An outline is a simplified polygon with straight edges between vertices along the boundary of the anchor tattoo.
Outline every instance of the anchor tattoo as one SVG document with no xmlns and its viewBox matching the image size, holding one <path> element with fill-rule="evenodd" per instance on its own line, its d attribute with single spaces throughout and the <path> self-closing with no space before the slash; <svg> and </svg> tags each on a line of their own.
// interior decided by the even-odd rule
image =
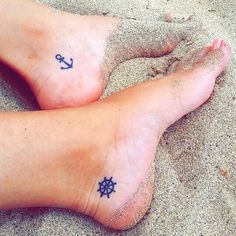
<svg viewBox="0 0 236 236">
<path fill-rule="evenodd" d="M 73 60 L 74 59 L 70 58 L 71 63 L 69 63 L 65 61 L 65 57 L 61 56 L 63 55 L 57 54 L 55 57 L 57 61 L 58 59 L 59 63 L 63 63 L 62 62 L 67 66 L 65 67 L 61 67 L 62 70 L 71 69 L 73 68 Z"/>
</svg>

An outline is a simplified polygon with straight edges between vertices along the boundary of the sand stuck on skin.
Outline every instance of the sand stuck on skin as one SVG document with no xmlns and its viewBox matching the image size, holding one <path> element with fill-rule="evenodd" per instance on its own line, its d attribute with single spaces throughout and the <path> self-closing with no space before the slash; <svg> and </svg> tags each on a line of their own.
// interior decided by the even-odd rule
<svg viewBox="0 0 236 236">
<path fill-rule="evenodd" d="M 140 223 L 130 230 L 118 233 L 109 231 L 89 218 L 70 211 L 55 209 L 30 209 L 7 211 L 0 211 L 0 235 L 22 236 L 29 235 L 45 236 L 52 235 L 158 235 L 197 235 L 236 236 L 236 75 L 236 30 L 236 4 L 235 0 L 144 0 L 42 0 L 42 2 L 62 10 L 82 14 L 115 16 L 124 20 L 139 21 L 153 29 L 158 23 L 167 24 L 174 29 L 194 24 L 200 28 L 188 31 L 193 36 L 191 40 L 180 40 L 174 52 L 161 58 L 141 58 L 129 60 L 117 66 L 112 74 L 104 96 L 111 94 L 122 89 L 144 81 L 162 77 L 174 70 L 178 63 L 192 51 L 212 42 L 215 37 L 223 38 L 231 44 L 233 54 L 232 61 L 227 71 L 218 78 L 214 93 L 208 103 L 180 120 L 166 131 L 161 140 L 156 154 L 155 171 L 154 199 L 150 209 Z M 23 85 L 19 78 L 11 72 L 4 72 L 0 65 L 0 107 L 2 111 L 34 110 L 38 108 L 32 95 L 27 87 Z M 148 39 L 147 31 L 143 30 L 141 37 Z M 118 62 L 114 62 L 113 69 Z M 115 53 L 111 46 L 111 52 Z M 131 27 L 127 30 L 132 31 Z"/>
</svg>

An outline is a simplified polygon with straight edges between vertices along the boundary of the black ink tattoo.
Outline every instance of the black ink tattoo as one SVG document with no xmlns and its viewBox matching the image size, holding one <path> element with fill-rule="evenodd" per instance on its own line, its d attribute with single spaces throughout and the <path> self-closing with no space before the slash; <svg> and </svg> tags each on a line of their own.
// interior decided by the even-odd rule
<svg viewBox="0 0 236 236">
<path fill-rule="evenodd" d="M 103 196 L 107 196 L 107 198 L 110 198 L 110 194 L 113 194 L 111 193 L 116 192 L 115 190 L 115 186 L 117 183 L 112 180 L 114 178 L 112 177 L 109 179 L 108 180 L 105 176 L 104 179 L 102 182 L 99 182 L 99 189 L 96 191 L 100 192 L 100 197 L 102 198 Z"/>
<path fill-rule="evenodd" d="M 65 61 L 65 57 L 61 56 L 63 55 L 57 54 L 55 57 L 57 61 L 58 59 L 59 63 L 63 63 L 62 62 L 67 66 L 65 67 L 61 67 L 62 70 L 71 69 L 73 68 L 73 60 L 71 57 L 70 60 L 72 62 L 69 63 Z"/>
</svg>

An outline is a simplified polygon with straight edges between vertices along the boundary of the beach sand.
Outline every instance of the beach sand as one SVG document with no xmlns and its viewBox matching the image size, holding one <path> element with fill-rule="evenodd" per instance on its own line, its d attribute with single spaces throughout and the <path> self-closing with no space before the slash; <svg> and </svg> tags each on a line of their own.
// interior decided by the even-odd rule
<svg viewBox="0 0 236 236">
<path fill-rule="evenodd" d="M 70 211 L 55 209 L 30 209 L 7 211 L 0 211 L 0 235 L 24 236 L 29 235 L 45 236 L 62 235 L 163 235 L 211 235 L 230 236 L 236 235 L 236 68 L 236 0 L 228 0 L 120 0 L 44 0 L 43 2 L 62 10 L 83 14 L 94 14 L 116 16 L 125 19 L 140 20 L 152 24 L 161 21 L 167 21 L 171 24 L 195 24 L 201 26 L 192 42 L 181 42 L 173 53 L 164 57 L 155 59 L 134 59 L 123 63 L 114 70 L 104 96 L 108 95 L 121 89 L 156 77 L 161 78 L 174 68 L 177 63 L 191 51 L 211 42 L 216 37 L 222 38 L 231 44 L 233 53 L 232 61 L 227 71 L 218 78 L 212 98 L 207 103 L 192 113 L 187 115 L 167 130 L 161 140 L 157 150 L 155 166 L 155 179 L 154 198 L 150 209 L 140 223 L 132 229 L 122 232 L 115 232 L 108 230 L 88 217 Z M 0 65 L 0 109 L 4 111 L 9 110 L 13 111 L 38 109 L 34 98 L 28 89 L 14 73 L 3 70 Z"/>
</svg>

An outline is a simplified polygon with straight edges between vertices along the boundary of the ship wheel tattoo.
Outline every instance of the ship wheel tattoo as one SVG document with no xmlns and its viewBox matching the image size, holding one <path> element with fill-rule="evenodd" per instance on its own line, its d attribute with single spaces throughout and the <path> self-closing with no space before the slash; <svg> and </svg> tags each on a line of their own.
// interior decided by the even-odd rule
<svg viewBox="0 0 236 236">
<path fill-rule="evenodd" d="M 110 198 L 110 194 L 113 194 L 111 193 L 116 192 L 115 190 L 115 186 L 117 183 L 113 181 L 113 177 L 112 177 L 109 179 L 108 180 L 105 176 L 104 179 L 102 182 L 99 182 L 99 190 L 98 188 L 97 192 L 100 192 L 100 197 L 102 198 L 103 196 L 107 196 L 107 198 Z"/>
</svg>

